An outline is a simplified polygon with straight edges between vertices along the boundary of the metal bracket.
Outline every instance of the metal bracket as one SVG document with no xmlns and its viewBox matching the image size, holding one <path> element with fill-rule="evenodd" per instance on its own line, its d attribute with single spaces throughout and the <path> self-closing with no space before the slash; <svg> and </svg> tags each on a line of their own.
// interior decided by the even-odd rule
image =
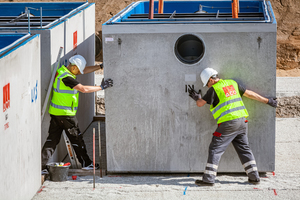
<svg viewBox="0 0 300 200">
<path fill-rule="evenodd" d="M 168 18 L 173 19 L 175 14 L 176 14 L 176 10 L 171 14 L 172 15 Z"/>
</svg>

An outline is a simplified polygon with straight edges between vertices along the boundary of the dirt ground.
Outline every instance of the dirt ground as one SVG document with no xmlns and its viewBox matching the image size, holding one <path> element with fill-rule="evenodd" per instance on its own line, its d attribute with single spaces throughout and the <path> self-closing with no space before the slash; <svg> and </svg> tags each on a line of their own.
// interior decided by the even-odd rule
<svg viewBox="0 0 300 200">
<path fill-rule="evenodd" d="M 292 97 L 286 97 L 278 98 L 278 106 L 276 109 L 276 117 L 279 118 L 299 118 L 300 116 L 300 97 L 298 96 L 294 96 Z"/>
</svg>

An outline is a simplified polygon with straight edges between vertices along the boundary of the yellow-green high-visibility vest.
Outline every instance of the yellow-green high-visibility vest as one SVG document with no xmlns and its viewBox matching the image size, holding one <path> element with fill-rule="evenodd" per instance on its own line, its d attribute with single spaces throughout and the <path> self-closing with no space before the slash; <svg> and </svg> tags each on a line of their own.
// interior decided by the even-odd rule
<svg viewBox="0 0 300 200">
<path fill-rule="evenodd" d="M 214 108 L 212 104 L 210 107 L 210 111 L 212 112 L 213 116 L 217 121 L 218 124 L 235 119 L 249 116 L 238 90 L 238 84 L 233 80 L 224 80 L 220 79 L 217 83 L 212 86 L 214 89 L 219 99 L 219 102 Z"/>
<path fill-rule="evenodd" d="M 66 77 L 71 77 L 75 79 L 76 79 L 76 76 L 71 73 L 63 64 L 62 67 L 57 70 L 57 74 L 55 80 L 53 84 L 53 94 L 50 105 L 49 112 L 50 114 L 58 116 L 75 116 L 78 108 L 78 103 L 79 95 L 78 91 L 67 86 L 63 83 L 62 79 Z"/>
</svg>

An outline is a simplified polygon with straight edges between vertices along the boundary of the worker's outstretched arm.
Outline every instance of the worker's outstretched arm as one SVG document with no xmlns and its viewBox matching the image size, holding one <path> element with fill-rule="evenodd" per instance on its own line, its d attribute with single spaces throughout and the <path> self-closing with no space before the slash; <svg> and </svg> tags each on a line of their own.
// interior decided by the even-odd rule
<svg viewBox="0 0 300 200">
<path fill-rule="evenodd" d="M 108 79 L 104 81 L 104 80 L 103 78 L 100 86 L 88 86 L 80 84 L 80 83 L 78 84 L 74 87 L 73 88 L 83 93 L 90 93 L 95 92 L 97 91 L 106 89 L 113 86 L 113 80 L 109 79 Z"/>
<path fill-rule="evenodd" d="M 268 104 L 273 107 L 277 107 L 277 103 L 276 98 L 269 98 L 269 99 L 262 96 L 250 90 L 246 90 L 244 94 L 242 95 L 244 96 L 251 99 L 256 100 L 263 103 Z"/>
<path fill-rule="evenodd" d="M 103 89 L 99 86 L 90 86 L 79 84 L 77 85 L 73 88 L 83 93 L 90 93 L 95 92 Z"/>
<path fill-rule="evenodd" d="M 201 99 L 196 100 L 198 101 L 196 102 L 198 107 L 200 107 L 204 106 L 207 102 L 204 100 L 200 98 Z"/>
<path fill-rule="evenodd" d="M 103 66 L 101 63 L 100 65 L 90 66 L 86 66 L 83 71 L 84 73 L 85 74 L 90 73 L 103 68 Z"/>
</svg>

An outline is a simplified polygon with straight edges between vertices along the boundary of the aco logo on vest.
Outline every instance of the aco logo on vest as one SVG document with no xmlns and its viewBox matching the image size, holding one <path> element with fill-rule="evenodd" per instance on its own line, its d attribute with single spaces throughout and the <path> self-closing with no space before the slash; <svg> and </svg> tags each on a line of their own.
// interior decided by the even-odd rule
<svg viewBox="0 0 300 200">
<path fill-rule="evenodd" d="M 229 97 L 237 94 L 237 93 L 233 85 L 229 85 L 231 86 L 227 86 L 222 88 L 224 92 L 226 97 Z"/>
</svg>

